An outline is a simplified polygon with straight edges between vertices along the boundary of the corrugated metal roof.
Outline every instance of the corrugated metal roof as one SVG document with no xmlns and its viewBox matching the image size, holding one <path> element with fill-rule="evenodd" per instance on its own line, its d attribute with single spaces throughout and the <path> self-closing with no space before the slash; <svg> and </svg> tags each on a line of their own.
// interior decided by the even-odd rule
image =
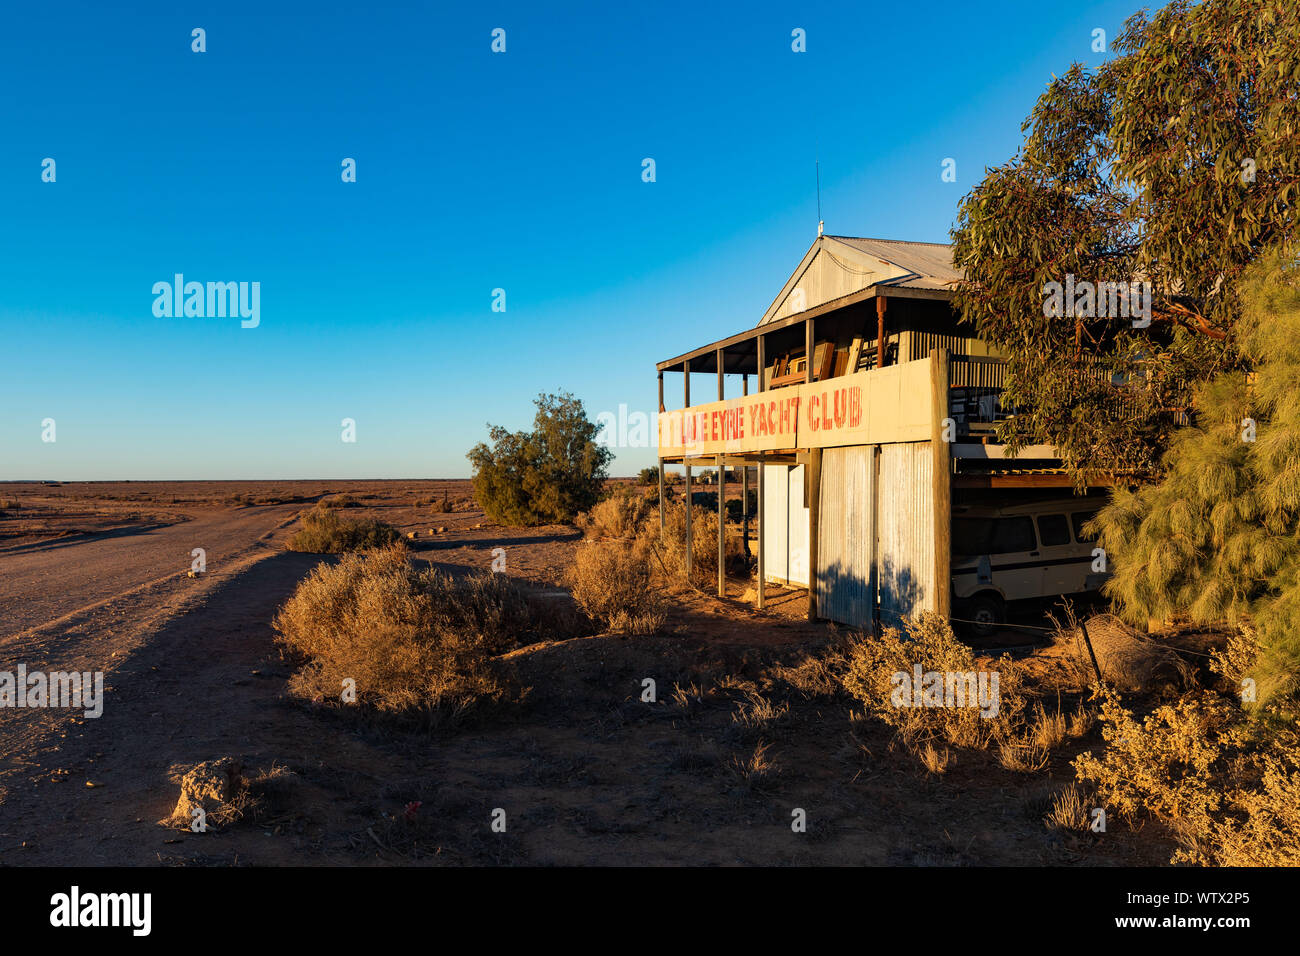
<svg viewBox="0 0 1300 956">
<path fill-rule="evenodd" d="M 948 289 L 963 277 L 961 271 L 952 265 L 952 245 L 945 243 L 929 243 L 842 236 L 826 236 L 831 239 L 908 271 L 910 276 L 888 280 L 884 284 L 915 288 Z"/>
</svg>

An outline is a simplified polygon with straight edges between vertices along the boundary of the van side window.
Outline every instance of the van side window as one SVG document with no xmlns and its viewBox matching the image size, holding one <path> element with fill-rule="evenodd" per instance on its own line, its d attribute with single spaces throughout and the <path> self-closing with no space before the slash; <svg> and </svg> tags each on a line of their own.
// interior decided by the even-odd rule
<svg viewBox="0 0 1300 956">
<path fill-rule="evenodd" d="M 1065 514 L 1040 515 L 1037 520 L 1040 540 L 1043 546 L 1052 546 L 1070 544 L 1070 532 Z"/>
<path fill-rule="evenodd" d="M 1028 517 L 998 518 L 995 523 L 992 545 L 989 553 L 1002 553 L 1032 551 L 1036 548 L 1032 520 Z"/>
<path fill-rule="evenodd" d="M 1071 515 L 1076 540 L 1080 542 L 1091 542 L 1097 539 L 1095 536 L 1085 535 L 1082 529 L 1084 524 L 1095 516 L 1097 512 L 1095 509 L 1090 511 L 1076 512 Z"/>
<path fill-rule="evenodd" d="M 1035 550 L 1035 542 L 1032 521 L 1029 517 L 994 518 L 976 517 L 958 517 L 953 520 L 952 545 L 954 554 L 969 556 L 1027 551 Z"/>
</svg>

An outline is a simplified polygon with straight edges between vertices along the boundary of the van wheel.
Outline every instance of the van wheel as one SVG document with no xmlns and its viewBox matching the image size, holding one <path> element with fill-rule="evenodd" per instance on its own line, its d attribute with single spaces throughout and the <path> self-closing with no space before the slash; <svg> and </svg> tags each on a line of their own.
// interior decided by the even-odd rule
<svg viewBox="0 0 1300 956">
<path fill-rule="evenodd" d="M 987 637 L 999 630 L 1005 619 L 1004 605 L 1000 600 L 990 597 L 976 597 L 969 602 L 966 607 L 966 617 L 971 623 L 966 624 L 971 633 L 977 637 Z"/>
</svg>

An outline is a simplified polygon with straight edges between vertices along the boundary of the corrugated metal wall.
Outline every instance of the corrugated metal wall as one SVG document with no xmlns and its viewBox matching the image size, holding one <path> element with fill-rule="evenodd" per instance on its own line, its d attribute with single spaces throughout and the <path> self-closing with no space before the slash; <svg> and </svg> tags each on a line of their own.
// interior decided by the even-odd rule
<svg viewBox="0 0 1300 956">
<path fill-rule="evenodd" d="M 918 610 L 936 607 L 935 583 L 933 453 L 929 442 L 916 442 L 881 445 L 877 498 L 877 553 L 881 622 L 886 625 L 895 625 Z"/>
<path fill-rule="evenodd" d="M 876 583 L 872 568 L 872 547 L 875 535 L 873 509 L 877 446 L 868 445 L 825 449 L 822 460 L 818 552 L 818 616 L 853 626 L 870 629 L 873 621 Z"/>
<path fill-rule="evenodd" d="M 765 473 L 765 518 L 764 539 L 765 576 L 768 580 L 808 587 L 809 511 L 804 502 L 804 466 L 767 465 Z"/>
</svg>

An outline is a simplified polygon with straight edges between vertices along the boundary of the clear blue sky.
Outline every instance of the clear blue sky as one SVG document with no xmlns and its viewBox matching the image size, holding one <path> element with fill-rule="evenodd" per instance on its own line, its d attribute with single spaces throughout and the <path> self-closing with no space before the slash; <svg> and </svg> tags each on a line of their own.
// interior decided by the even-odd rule
<svg viewBox="0 0 1300 956">
<path fill-rule="evenodd" d="M 817 2 L 538 4 L 261 3 L 9 4 L 0 49 L 4 126 L 0 147 L 0 479 L 466 477 L 466 450 L 486 435 L 486 422 L 526 427 L 538 392 L 569 389 L 597 412 L 656 410 L 654 362 L 754 325 L 817 233 L 813 158 L 820 155 L 823 215 L 828 233 L 945 242 L 961 196 L 1020 143 L 1020 124 L 1046 83 L 1076 60 L 1096 66 L 1092 29 L 1116 33 L 1135 4 Z M 152 286 L 178 273 L 188 280 L 261 282 L 260 326 L 248 330 L 232 318 L 154 317 Z M 612 473 L 629 474 L 654 460 L 652 449 L 620 449 Z M 940 182 L 943 158 L 957 159 L 957 184 Z M 343 158 L 356 158 L 357 183 L 340 181 Z M 791 52 L 792 29 L 806 30 L 807 53 Z M 193 27 L 205 29 L 207 53 L 191 52 Z M 341 441 L 341 419 L 356 420 L 357 442 Z M 506 29 L 506 53 L 491 53 L 491 32 Z M 642 182 L 642 158 L 655 158 L 657 182 Z M 506 313 L 491 311 L 493 288 L 506 289 Z M 45 157 L 56 160 L 56 182 L 40 181 Z M 41 441 L 44 418 L 56 420 L 56 442 Z"/>
</svg>

